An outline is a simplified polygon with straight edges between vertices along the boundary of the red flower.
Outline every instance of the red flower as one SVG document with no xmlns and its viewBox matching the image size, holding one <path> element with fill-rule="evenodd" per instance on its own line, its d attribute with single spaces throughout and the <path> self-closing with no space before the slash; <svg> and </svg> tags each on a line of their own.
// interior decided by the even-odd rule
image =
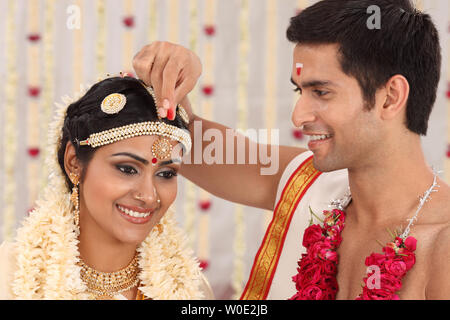
<svg viewBox="0 0 450 320">
<path fill-rule="evenodd" d="M 293 137 L 298 140 L 304 139 L 303 138 L 303 134 L 302 130 L 298 129 L 293 129 L 292 132 Z"/>
<path fill-rule="evenodd" d="M 28 92 L 29 96 L 33 97 L 37 97 L 39 96 L 41 91 L 40 87 L 36 86 L 29 86 L 28 88 Z"/>
<path fill-rule="evenodd" d="M 411 237 L 406 238 L 404 242 L 405 247 L 410 251 L 415 251 L 416 249 L 417 240 L 413 237 L 409 236 Z"/>
<path fill-rule="evenodd" d="M 319 257 L 323 258 L 325 260 L 333 262 L 337 262 L 338 256 L 336 252 L 336 251 L 328 249 L 322 249 L 320 253 L 319 252 Z"/>
<path fill-rule="evenodd" d="M 201 202 L 200 200 L 199 206 L 202 211 L 206 211 L 210 209 L 211 205 L 211 201 L 207 200 L 202 200 Z"/>
<path fill-rule="evenodd" d="M 210 96 L 212 95 L 214 91 L 214 87 L 210 85 L 205 85 L 202 90 L 203 92 L 206 96 Z"/>
<path fill-rule="evenodd" d="M 396 253 L 394 249 L 393 248 L 395 245 L 392 243 L 388 243 L 387 246 L 382 249 L 385 253 L 386 257 L 390 258 L 394 258 L 396 257 Z"/>
<path fill-rule="evenodd" d="M 303 240 L 303 245 L 305 248 L 309 248 L 312 244 L 322 240 L 324 239 L 322 228 L 318 225 L 312 225 L 306 229 L 304 233 Z"/>
<path fill-rule="evenodd" d="M 403 239 L 399 237 L 396 237 L 394 241 L 395 246 L 398 248 L 403 244 Z"/>
<path fill-rule="evenodd" d="M 406 273 L 407 269 L 406 267 L 406 263 L 402 261 L 395 260 L 389 259 L 391 260 L 387 260 L 384 264 L 386 271 L 393 275 L 397 277 L 403 277 Z"/>
<path fill-rule="evenodd" d="M 311 257 L 311 258 L 315 258 L 324 259 L 323 254 L 324 254 L 326 250 L 331 250 L 332 248 L 331 244 L 327 240 L 325 241 L 320 241 L 313 243 L 311 247 L 307 250 L 310 251 Z"/>
<path fill-rule="evenodd" d="M 329 262 L 330 263 L 324 263 L 323 266 L 324 272 L 329 275 L 336 275 L 337 271 L 337 265 L 338 264 Z"/>
<path fill-rule="evenodd" d="M 301 258 L 298 262 L 297 274 L 291 278 L 295 284 L 297 291 L 289 300 L 322 300 L 335 299 L 339 288 L 336 278 L 339 257 L 336 251 L 342 240 L 341 233 L 345 224 L 345 212 L 339 210 L 323 211 L 325 218 L 322 225 L 312 225 L 306 229 L 303 238 L 303 246 L 307 248 L 307 252 L 302 254 Z M 378 273 L 374 270 L 363 279 L 365 284 L 362 293 L 355 299 L 360 300 L 399 300 L 397 293 L 402 287 L 402 279 L 415 263 L 416 238 L 410 237 L 405 240 L 397 236 L 392 242 L 383 247 L 383 254 L 373 253 L 364 261 L 367 266 L 379 266 Z M 376 282 L 380 287 L 369 289 L 369 280 L 373 281 L 373 277 L 379 277 Z"/>
<path fill-rule="evenodd" d="M 322 300 L 323 293 L 321 288 L 315 285 L 310 285 L 302 291 L 302 298 L 306 300 Z"/>
<path fill-rule="evenodd" d="M 319 282 L 320 279 L 322 275 L 322 265 L 312 264 L 307 267 L 298 269 L 299 273 L 295 280 L 297 289 L 303 288 L 310 284 Z"/>
<path fill-rule="evenodd" d="M 213 25 L 207 25 L 204 27 L 204 31 L 206 35 L 211 36 L 215 35 L 216 29 L 215 31 L 215 26 Z"/>
<path fill-rule="evenodd" d="M 40 34 L 38 33 L 32 33 L 28 35 L 28 40 L 32 42 L 36 42 L 40 40 L 41 38 Z"/>
<path fill-rule="evenodd" d="M 405 249 L 401 248 L 398 253 L 399 253 L 402 261 L 405 262 L 407 271 L 409 271 L 414 265 L 416 261 L 415 256 L 415 254 Z"/>
<path fill-rule="evenodd" d="M 129 16 L 124 18 L 123 17 L 123 22 L 125 26 L 130 28 L 134 27 L 135 23 L 134 18 L 133 16 Z"/>
<path fill-rule="evenodd" d="M 372 266 L 374 265 L 381 266 L 384 261 L 386 260 L 386 256 L 382 254 L 377 253 L 373 253 L 368 257 L 366 258 L 365 263 L 366 266 Z"/>
<path fill-rule="evenodd" d="M 382 289 L 370 289 L 369 290 L 367 286 L 364 286 L 362 294 L 356 299 L 359 300 L 391 300 L 393 295 L 390 291 Z"/>
<path fill-rule="evenodd" d="M 199 267 L 204 270 L 206 270 L 209 266 L 209 262 L 206 260 L 200 260 L 200 262 Z"/>
<path fill-rule="evenodd" d="M 329 240 L 333 243 L 334 247 L 338 247 L 341 244 L 342 240 L 341 231 L 339 226 L 336 225 L 326 230 L 328 237 Z"/>
<path fill-rule="evenodd" d="M 38 156 L 40 152 L 40 149 L 36 147 L 32 148 L 30 148 L 28 149 L 28 153 L 32 158 L 33 156 L 33 158 Z"/>
</svg>

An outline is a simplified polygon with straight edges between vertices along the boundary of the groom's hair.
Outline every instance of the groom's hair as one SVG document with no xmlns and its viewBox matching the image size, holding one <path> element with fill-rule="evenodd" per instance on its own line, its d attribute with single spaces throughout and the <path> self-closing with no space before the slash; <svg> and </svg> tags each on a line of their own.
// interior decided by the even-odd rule
<svg viewBox="0 0 450 320">
<path fill-rule="evenodd" d="M 410 89 L 406 112 L 406 125 L 409 130 L 420 135 L 426 135 L 431 111 L 436 99 L 436 93 L 440 77 L 441 63 L 441 52 L 438 32 L 430 16 L 415 9 L 409 0 L 323 0 L 307 8 L 291 19 L 290 25 L 287 31 L 287 38 L 292 42 L 299 44 L 339 44 L 339 60 L 344 73 L 355 78 L 359 83 L 368 109 L 373 108 L 376 90 L 384 86 L 393 75 L 403 75 L 408 81 Z M 380 10 L 380 26 L 373 23 L 377 10 Z"/>
</svg>

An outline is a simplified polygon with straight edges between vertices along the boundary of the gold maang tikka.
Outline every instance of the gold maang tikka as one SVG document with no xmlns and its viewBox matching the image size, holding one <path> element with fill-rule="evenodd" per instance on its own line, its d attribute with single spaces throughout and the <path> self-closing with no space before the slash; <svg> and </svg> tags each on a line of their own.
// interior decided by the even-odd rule
<svg viewBox="0 0 450 320">
<path fill-rule="evenodd" d="M 152 153 L 153 157 L 152 160 L 152 165 L 156 165 L 157 162 L 166 159 L 170 159 L 173 148 L 169 140 L 159 136 L 159 138 L 153 143 L 152 148 Z M 146 86 L 142 81 L 141 83 L 153 99 L 155 106 L 157 105 L 156 95 L 152 87 Z M 182 118 L 184 122 L 188 121 L 187 114 L 183 108 L 183 114 Z M 157 109 L 158 120 L 162 123 L 161 119 L 162 119 Z M 181 110 L 178 108 L 182 105 L 177 106 L 177 110 Z M 180 116 L 182 115 L 178 112 L 177 112 Z"/>
<path fill-rule="evenodd" d="M 79 226 L 79 187 L 78 189 L 79 181 L 79 176 L 76 174 L 71 172 L 69 175 L 69 179 L 70 179 L 73 185 L 72 192 L 70 198 L 74 208 L 74 218 L 75 224 L 78 228 Z"/>
</svg>

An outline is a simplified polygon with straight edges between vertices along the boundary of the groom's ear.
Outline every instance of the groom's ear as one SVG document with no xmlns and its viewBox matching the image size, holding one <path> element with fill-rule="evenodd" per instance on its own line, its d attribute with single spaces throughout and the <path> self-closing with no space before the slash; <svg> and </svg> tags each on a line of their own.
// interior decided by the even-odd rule
<svg viewBox="0 0 450 320">
<path fill-rule="evenodd" d="M 400 75 L 396 75 L 389 79 L 385 86 L 386 98 L 382 107 L 381 111 L 381 118 L 384 120 L 390 120 L 396 118 L 400 113 L 405 114 L 408 100 L 409 96 L 410 87 L 408 81 L 404 76 Z"/>
</svg>

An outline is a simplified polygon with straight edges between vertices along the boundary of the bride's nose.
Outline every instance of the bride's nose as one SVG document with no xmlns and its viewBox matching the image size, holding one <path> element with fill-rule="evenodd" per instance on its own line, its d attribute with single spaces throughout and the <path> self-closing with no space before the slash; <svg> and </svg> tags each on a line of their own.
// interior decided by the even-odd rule
<svg viewBox="0 0 450 320">
<path fill-rule="evenodd" d="M 148 206 L 155 206 L 156 202 L 158 205 L 161 202 L 156 189 L 151 179 L 145 179 L 139 186 L 137 190 L 135 190 L 134 194 L 134 198 L 139 201 L 143 202 Z"/>
</svg>

